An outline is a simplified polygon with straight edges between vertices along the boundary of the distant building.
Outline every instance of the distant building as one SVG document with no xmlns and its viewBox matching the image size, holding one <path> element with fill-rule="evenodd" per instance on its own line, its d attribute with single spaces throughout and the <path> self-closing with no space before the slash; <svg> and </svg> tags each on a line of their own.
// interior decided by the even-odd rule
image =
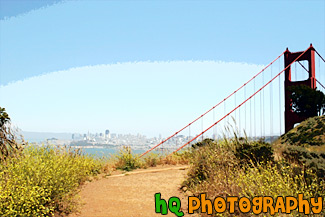
<svg viewBox="0 0 325 217">
<path fill-rule="evenodd" d="M 111 131 L 107 130 L 105 132 L 105 137 L 106 139 L 110 139 L 111 135 L 110 137 L 110 132 Z"/>
</svg>

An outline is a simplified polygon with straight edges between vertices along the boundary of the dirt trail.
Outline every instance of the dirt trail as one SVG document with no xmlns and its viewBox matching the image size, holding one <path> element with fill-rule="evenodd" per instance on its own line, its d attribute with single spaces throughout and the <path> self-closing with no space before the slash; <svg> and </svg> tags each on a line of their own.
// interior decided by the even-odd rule
<svg viewBox="0 0 325 217">
<path fill-rule="evenodd" d="M 81 199 L 84 204 L 81 209 L 80 213 L 69 215 L 69 217 L 93 217 L 97 216 L 104 217 L 142 217 L 163 216 L 163 215 L 155 213 L 155 207 L 154 194 L 159 192 L 161 193 L 161 197 L 167 201 L 170 197 L 175 196 L 180 198 L 182 203 L 181 209 L 187 217 L 187 196 L 182 193 L 179 189 L 182 181 L 183 181 L 187 171 L 186 166 L 162 166 L 164 167 L 153 168 L 131 172 L 130 172 L 125 175 L 122 174 L 109 176 L 86 184 L 83 187 L 80 193 Z M 167 216 L 177 216 L 174 214 L 169 212 Z M 189 215 L 193 217 L 195 215 Z"/>
</svg>

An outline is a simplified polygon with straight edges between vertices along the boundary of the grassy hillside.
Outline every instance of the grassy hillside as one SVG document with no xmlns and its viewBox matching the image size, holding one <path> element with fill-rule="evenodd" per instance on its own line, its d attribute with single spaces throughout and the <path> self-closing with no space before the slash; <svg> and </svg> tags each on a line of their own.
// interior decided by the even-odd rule
<svg viewBox="0 0 325 217">
<path fill-rule="evenodd" d="M 325 116 L 323 115 L 324 116 L 314 117 L 310 118 L 302 122 L 296 127 L 280 137 L 275 143 L 276 144 L 292 145 L 305 147 L 316 146 L 323 146 L 325 143 Z"/>
<path fill-rule="evenodd" d="M 316 172 L 319 177 L 325 177 L 325 116 L 321 116 L 317 117 L 313 117 L 306 120 L 301 123 L 296 127 L 280 137 L 274 144 L 274 152 L 277 159 L 284 159 L 294 164 L 309 168 Z"/>
</svg>

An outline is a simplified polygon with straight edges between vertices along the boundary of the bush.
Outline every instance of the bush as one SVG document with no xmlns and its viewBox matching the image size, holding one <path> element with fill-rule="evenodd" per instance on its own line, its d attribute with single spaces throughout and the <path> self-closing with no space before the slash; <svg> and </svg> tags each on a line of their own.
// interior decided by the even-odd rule
<svg viewBox="0 0 325 217">
<path fill-rule="evenodd" d="M 144 156 L 142 160 L 143 160 L 143 162 L 142 166 L 143 168 L 152 167 L 156 167 L 159 163 L 160 165 L 162 161 L 162 157 L 160 155 L 153 153 L 148 153 L 148 154 Z"/>
<path fill-rule="evenodd" d="M 292 86 L 288 87 L 288 89 L 291 93 L 290 98 L 292 101 L 292 108 L 294 112 L 303 117 L 310 117 L 317 116 L 318 112 L 320 114 L 324 114 L 325 108 L 325 96 L 323 92 L 312 88 L 305 85 L 301 85 L 297 86 Z"/>
<path fill-rule="evenodd" d="M 245 196 L 252 199 L 255 196 L 297 196 L 298 193 L 303 193 L 304 197 L 325 196 L 325 181 L 318 177 L 312 169 L 298 167 L 286 162 L 274 162 L 272 155 L 273 152 L 270 145 L 264 142 L 250 142 L 245 139 L 239 139 L 235 136 L 233 139 L 216 142 L 212 142 L 204 146 L 198 148 L 192 149 L 191 166 L 188 173 L 187 178 L 183 183 L 183 189 L 189 190 L 192 194 L 197 195 L 205 192 L 210 199 L 217 197 L 238 196 L 240 197 Z M 238 210 L 234 212 L 236 216 L 246 216 L 250 214 L 241 214 Z M 233 216 L 228 213 L 216 214 L 212 216 Z M 208 216 L 205 213 L 200 216 Z M 299 215 L 297 212 L 292 215 Z"/>
<path fill-rule="evenodd" d="M 231 195 L 234 189 L 228 185 L 227 177 L 231 176 L 237 166 L 239 162 L 236 158 L 233 152 L 233 147 L 228 143 L 223 141 L 218 143 L 216 142 L 211 142 L 203 147 L 192 149 L 192 154 L 190 160 L 191 166 L 187 175 L 187 179 L 183 182 L 183 186 L 186 186 L 189 190 L 195 194 L 198 194 L 202 192 L 208 192 L 212 189 L 217 191 L 223 195 Z M 216 185 L 211 186 L 212 182 Z"/>
<path fill-rule="evenodd" d="M 208 138 L 207 138 L 202 141 L 196 143 L 192 145 L 192 148 L 196 148 L 205 146 L 214 142 L 212 139 Z"/>
<path fill-rule="evenodd" d="M 181 164 L 187 164 L 189 163 L 189 159 L 191 154 L 188 150 L 182 150 L 184 151 L 177 152 L 172 154 L 165 157 L 162 157 L 162 159 L 161 163 L 164 164 L 172 165 Z"/>
<path fill-rule="evenodd" d="M 138 155 L 132 155 L 132 152 L 131 147 L 127 146 L 125 146 L 119 150 L 119 153 L 114 157 L 118 160 L 117 161 L 115 164 L 116 168 L 119 169 L 127 171 L 130 171 L 141 167 L 141 165 L 140 160 Z"/>
<path fill-rule="evenodd" d="M 322 116 L 318 117 L 313 117 L 306 120 L 302 122 L 296 127 L 280 137 L 276 143 L 280 144 L 293 145 L 306 147 L 313 146 L 321 146 L 325 144 L 325 116 Z"/>
<path fill-rule="evenodd" d="M 306 198 L 315 196 L 316 195 L 320 196 L 324 196 L 324 192 L 325 182 L 319 181 L 318 177 L 310 170 L 295 170 L 294 166 L 280 164 L 276 165 L 272 163 L 268 163 L 266 164 L 259 164 L 255 167 L 247 167 L 245 171 L 243 169 L 233 178 L 241 189 L 240 197 L 241 196 L 251 197 L 263 195 L 272 196 L 274 199 L 278 196 L 296 196 L 300 193 L 303 193 Z"/>
<path fill-rule="evenodd" d="M 18 158 L 11 158 L 7 160 L 5 165 L 0 165 L 0 216 L 38 216 L 51 215 L 55 212 L 64 213 L 68 213 L 74 209 L 76 203 L 75 198 L 78 186 L 90 176 L 99 173 L 103 163 L 92 158 L 81 154 L 80 152 L 50 147 L 29 147 L 24 150 L 23 155 Z"/>
<path fill-rule="evenodd" d="M 0 162 L 4 162 L 8 157 L 12 157 L 17 155 L 21 152 L 24 141 L 22 141 L 22 144 L 18 144 L 16 138 L 16 136 L 11 127 L 9 115 L 6 113 L 5 109 L 0 107 Z"/>
<path fill-rule="evenodd" d="M 240 143 L 236 145 L 236 149 L 235 156 L 244 163 L 248 163 L 251 162 L 255 164 L 255 165 L 259 163 L 271 161 L 273 161 L 273 150 L 270 144 L 263 141 L 254 141 L 252 142 L 248 142 Z"/>
<path fill-rule="evenodd" d="M 291 145 L 291 146 L 284 147 L 286 148 L 282 151 L 282 157 L 283 155 L 284 159 L 291 163 L 293 163 L 301 166 L 305 166 L 305 167 L 310 169 L 320 177 L 323 178 L 325 177 L 325 153 L 323 152 L 319 152 L 309 151 L 307 148 L 299 146 Z"/>
</svg>

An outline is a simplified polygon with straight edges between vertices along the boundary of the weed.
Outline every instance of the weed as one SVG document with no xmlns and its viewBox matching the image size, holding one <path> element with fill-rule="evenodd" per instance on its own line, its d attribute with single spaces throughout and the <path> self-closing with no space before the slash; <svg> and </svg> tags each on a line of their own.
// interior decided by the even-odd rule
<svg viewBox="0 0 325 217">
<path fill-rule="evenodd" d="M 7 159 L 6 164 L 0 165 L 0 216 L 37 216 L 52 215 L 56 212 L 63 213 L 68 213 L 75 209 L 76 202 L 75 197 L 77 193 L 78 186 L 86 180 L 89 176 L 97 174 L 101 171 L 102 166 L 102 162 L 95 160 L 92 158 L 82 154 L 78 151 L 69 150 L 46 146 L 47 147 L 35 147 L 31 146 L 26 148 L 20 157 Z"/>
</svg>

